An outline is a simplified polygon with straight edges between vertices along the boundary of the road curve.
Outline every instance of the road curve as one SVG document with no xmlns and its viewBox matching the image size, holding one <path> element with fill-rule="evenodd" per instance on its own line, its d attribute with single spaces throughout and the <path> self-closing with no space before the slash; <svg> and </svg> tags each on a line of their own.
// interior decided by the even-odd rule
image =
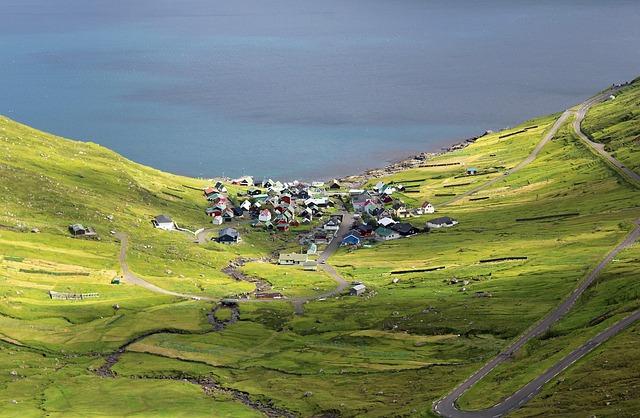
<svg viewBox="0 0 640 418">
<path fill-rule="evenodd" d="M 119 232 L 114 235 L 120 241 L 121 245 L 118 259 L 120 264 L 123 278 L 125 282 L 142 287 L 156 293 L 190 299 L 198 299 L 212 301 L 217 301 L 217 299 L 206 297 L 186 294 L 170 291 L 157 286 L 138 277 L 129 270 L 126 260 L 126 253 L 128 245 L 128 236 L 123 233 Z"/>
<path fill-rule="evenodd" d="M 640 309 L 607 328 L 599 334 L 582 345 L 503 401 L 488 409 L 476 411 L 463 411 L 458 409 L 455 403 L 467 390 L 483 378 L 496 367 L 508 359 L 527 342 L 546 331 L 569 311 L 578 299 L 599 275 L 606 266 L 618 253 L 634 244 L 640 237 L 640 219 L 637 219 L 635 229 L 603 259 L 580 283 L 567 299 L 541 320 L 531 327 L 513 343 L 444 397 L 434 403 L 433 410 L 441 416 L 455 418 L 496 418 L 521 407 L 538 393 L 543 385 L 601 344 L 631 325 L 640 318 Z M 578 109 L 573 127 L 577 135 L 624 175 L 635 181 L 640 180 L 638 174 L 628 169 L 597 144 L 589 140 L 581 129 L 581 122 L 590 106 L 607 98 L 611 91 L 607 91 L 584 102 Z"/>
<path fill-rule="evenodd" d="M 347 212 L 342 212 L 343 219 L 339 229 L 335 237 L 318 258 L 319 267 L 326 272 L 336 281 L 337 285 L 335 288 L 329 291 L 311 296 L 288 299 L 293 305 L 295 311 L 298 315 L 303 313 L 303 306 L 306 302 L 323 298 L 331 297 L 341 293 L 347 288 L 348 282 L 331 266 L 325 263 L 339 248 L 343 238 L 347 235 L 353 224 L 353 215 Z M 120 241 L 121 245 L 118 259 L 120 264 L 123 278 L 125 282 L 142 287 L 156 293 L 183 298 L 217 302 L 221 299 L 198 295 L 189 294 L 174 292 L 157 286 L 139 277 L 130 271 L 126 259 L 126 253 L 128 245 L 128 237 L 125 233 L 117 232 L 114 237 Z M 266 303 L 270 302 L 281 301 L 281 299 L 234 299 L 239 303 Z M 198 243 L 202 243 L 206 242 L 206 234 L 212 230 L 204 229 L 195 234 Z"/>
<path fill-rule="evenodd" d="M 442 416 L 456 418 L 493 418 L 501 416 L 520 407 L 535 395 L 541 388 L 536 384 L 534 392 L 530 388 L 531 382 L 500 403 L 488 409 L 477 411 L 462 411 L 457 408 L 455 403 L 459 397 L 496 367 L 508 359 L 529 341 L 545 332 L 568 312 L 583 293 L 597 278 L 601 272 L 618 253 L 632 245 L 640 236 L 640 218 L 633 231 L 619 244 L 582 280 L 577 288 L 557 307 L 540 321 L 530 328 L 513 343 L 501 352 L 446 396 L 434 404 L 434 411 Z M 545 383 L 573 363 L 566 363 L 566 359 L 575 356 L 573 352 L 533 381 L 538 382 L 541 378 Z M 583 353 L 577 359 L 586 354 L 594 348 L 593 343 L 587 342 L 576 351 Z M 612 336 L 620 332 L 611 333 L 622 323 L 629 325 L 634 322 L 624 322 L 627 318 L 604 331 L 603 334 Z M 633 313 L 629 318 L 640 318 L 640 310 Z M 599 344 L 607 339 L 599 335 L 600 340 Z M 563 364 L 567 364 L 558 370 L 557 367 Z M 585 352 L 584 347 L 592 347 Z"/>
<path fill-rule="evenodd" d="M 578 136 L 585 144 L 591 148 L 603 158 L 624 176 L 633 181 L 636 185 L 640 185 L 640 175 L 627 167 L 605 150 L 605 145 L 593 141 L 582 131 L 581 126 L 587 112 L 591 106 L 606 99 L 613 90 L 610 90 L 592 98 L 581 104 L 576 112 L 576 115 L 573 122 L 573 129 Z"/>
<path fill-rule="evenodd" d="M 440 207 L 449 205 L 457 202 L 478 192 L 479 191 L 491 186 L 508 176 L 519 171 L 535 160 L 540 152 L 549 141 L 555 136 L 559 129 L 572 113 L 568 109 L 557 119 L 548 132 L 547 132 L 528 156 L 505 174 L 492 179 L 457 196 L 456 196 L 450 200 L 439 205 Z"/>
</svg>

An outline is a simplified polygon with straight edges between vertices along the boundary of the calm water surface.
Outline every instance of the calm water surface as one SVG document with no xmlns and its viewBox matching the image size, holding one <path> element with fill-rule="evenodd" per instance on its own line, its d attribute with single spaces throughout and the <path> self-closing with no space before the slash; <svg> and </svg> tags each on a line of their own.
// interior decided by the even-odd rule
<svg viewBox="0 0 640 418">
<path fill-rule="evenodd" d="M 199 176 L 255 174 L 284 178 L 328 177 L 357 172 L 414 151 L 435 150 L 453 140 L 513 124 L 533 116 L 558 111 L 581 100 L 608 84 L 640 76 L 640 1 L 560 1 L 296 0 L 188 0 L 180 1 L 158 0 L 0 0 L 0 113 L 36 127 L 68 137 L 98 142 L 144 164 L 178 173 Z"/>
</svg>

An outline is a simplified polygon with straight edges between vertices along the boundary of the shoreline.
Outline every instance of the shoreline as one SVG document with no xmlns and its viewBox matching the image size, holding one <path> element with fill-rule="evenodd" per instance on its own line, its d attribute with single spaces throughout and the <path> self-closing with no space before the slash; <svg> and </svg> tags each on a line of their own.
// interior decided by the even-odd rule
<svg viewBox="0 0 640 418">
<path fill-rule="evenodd" d="M 464 139 L 458 139 L 449 145 L 442 147 L 440 151 L 427 151 L 413 152 L 403 157 L 397 158 L 388 162 L 384 166 L 373 168 L 366 168 L 359 173 L 333 177 L 334 176 L 324 176 L 306 180 L 295 179 L 290 181 L 300 181 L 306 183 L 310 183 L 314 181 L 320 181 L 327 182 L 335 179 L 342 183 L 354 185 L 366 183 L 370 179 L 384 176 L 415 168 L 422 167 L 432 158 L 465 148 L 479 139 L 495 131 L 487 130 L 484 133 Z M 197 177 L 199 179 L 209 181 L 232 181 L 233 178 L 225 176 L 207 178 Z M 247 173 L 247 175 L 255 179 L 259 178 Z M 280 180 L 286 182 L 290 180 Z"/>
<path fill-rule="evenodd" d="M 371 179 L 384 176 L 415 168 L 423 167 L 427 161 L 436 157 L 458 150 L 465 148 L 479 139 L 493 132 L 488 130 L 482 134 L 457 141 L 448 146 L 441 148 L 441 151 L 435 152 L 424 151 L 411 154 L 405 157 L 394 160 L 382 167 L 366 169 L 361 173 L 344 176 L 336 179 L 341 182 L 354 184 L 363 183 Z"/>
</svg>

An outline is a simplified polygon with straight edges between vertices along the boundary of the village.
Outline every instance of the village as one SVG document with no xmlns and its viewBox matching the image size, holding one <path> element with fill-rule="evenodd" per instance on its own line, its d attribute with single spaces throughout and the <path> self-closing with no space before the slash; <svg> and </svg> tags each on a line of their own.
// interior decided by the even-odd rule
<svg viewBox="0 0 640 418">
<path fill-rule="evenodd" d="M 196 237 L 196 242 L 201 244 L 207 240 L 227 245 L 234 245 L 242 242 L 241 226 L 257 232 L 261 231 L 272 236 L 276 234 L 290 234 L 299 249 L 279 251 L 270 258 L 273 263 L 282 266 L 288 266 L 310 272 L 316 271 L 338 247 L 344 247 L 351 251 L 369 247 L 457 225 L 458 221 L 448 216 L 432 217 L 425 222 L 423 216 L 435 214 L 436 208 L 428 200 L 416 207 L 408 207 L 403 200 L 405 188 L 402 184 L 388 184 L 380 181 L 376 183 L 363 181 L 355 182 L 348 179 L 306 182 L 297 181 L 283 182 L 270 179 L 255 180 L 250 176 L 243 176 L 239 178 L 210 180 L 210 185 L 202 188 L 202 197 L 206 204 L 203 209 L 203 214 L 208 217 L 210 226 L 194 231 L 181 227 L 169 214 L 158 214 L 151 219 L 151 225 L 158 230 L 180 232 Z M 93 228 L 78 223 L 69 226 L 70 235 L 75 238 L 101 239 Z M 255 290 L 256 298 L 280 299 L 285 297 L 281 293 Z M 362 282 L 352 282 L 348 293 L 358 296 L 365 293 L 366 287 Z M 467 168 L 465 175 L 472 176 L 477 175 L 477 168 Z M 118 284 L 122 281 L 117 276 L 111 284 Z M 326 251 L 326 257 L 319 257 Z"/>
<path fill-rule="evenodd" d="M 252 228 L 270 233 L 291 233 L 291 228 L 295 228 L 298 233 L 298 243 L 307 250 L 297 252 L 281 252 L 277 258 L 277 264 L 296 266 L 308 271 L 317 271 L 317 257 L 321 249 L 339 239 L 339 246 L 355 250 L 361 247 L 409 237 L 435 229 L 453 227 L 459 222 L 447 216 L 431 218 L 421 228 L 409 222 L 410 218 L 436 213 L 436 208 L 427 201 L 415 208 L 407 207 L 400 196 L 405 187 L 401 184 L 393 185 L 380 182 L 369 188 L 359 188 L 360 184 L 344 183 L 335 179 L 328 182 L 283 182 L 266 179 L 255 181 L 250 175 L 238 178 L 226 180 L 237 189 L 235 196 L 231 196 L 223 180 L 217 180 L 214 184 L 203 189 L 203 198 L 207 202 L 203 213 L 211 219 L 212 228 L 204 228 L 195 232 L 182 228 L 167 214 L 156 215 L 151 221 L 152 226 L 160 230 L 185 232 L 196 235 L 200 232 L 214 230 L 218 233 L 210 240 L 223 244 L 238 244 L 242 240 L 240 232 L 236 228 L 224 226 L 232 222 L 245 223 Z M 80 224 L 69 225 L 69 232 L 73 237 L 99 239 L 95 230 Z M 350 214 L 350 224 L 342 236 L 338 236 L 346 214 Z M 467 169 L 467 175 L 476 175 L 476 168 Z"/>
<path fill-rule="evenodd" d="M 218 180 L 203 190 L 203 199 L 207 202 L 203 211 L 211 220 L 212 228 L 203 228 L 198 232 L 213 231 L 214 235 L 210 240 L 223 244 L 231 245 L 240 243 L 243 239 L 238 228 L 226 225 L 248 225 L 254 230 L 261 230 L 269 234 L 297 234 L 296 239 L 300 247 L 299 251 L 281 251 L 272 261 L 278 265 L 295 267 L 307 271 L 318 271 L 319 255 L 333 243 L 335 247 L 347 247 L 349 251 L 394 240 L 403 239 L 436 229 L 452 227 L 459 222 L 447 216 L 433 218 L 418 226 L 408 221 L 412 218 L 436 213 L 436 209 L 431 203 L 425 202 L 414 208 L 407 207 L 401 198 L 404 188 L 402 184 L 393 185 L 380 182 L 368 188 L 334 179 L 328 182 L 282 182 L 269 179 L 255 181 L 250 175 L 234 179 Z M 181 228 L 165 213 L 152 218 L 151 224 L 160 230 L 192 232 Z M 360 282 L 352 284 L 349 292 L 353 295 L 362 295 L 367 288 Z M 282 298 L 281 294 L 266 295 L 275 298 Z M 226 183 L 233 187 L 234 193 L 230 193 Z M 467 173 L 474 176 L 475 170 Z"/>
</svg>

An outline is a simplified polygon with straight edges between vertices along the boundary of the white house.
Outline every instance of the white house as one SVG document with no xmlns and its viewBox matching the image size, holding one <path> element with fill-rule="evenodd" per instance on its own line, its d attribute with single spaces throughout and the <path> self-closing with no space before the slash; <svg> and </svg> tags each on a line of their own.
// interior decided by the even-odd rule
<svg viewBox="0 0 640 418">
<path fill-rule="evenodd" d="M 396 188 L 386 184 L 383 182 L 378 182 L 374 187 L 374 191 L 375 191 L 379 194 L 385 194 L 389 195 L 393 194 L 396 190 Z"/>
<path fill-rule="evenodd" d="M 407 217 L 409 216 L 409 212 L 405 206 L 401 205 L 396 208 L 393 209 L 394 212 L 397 217 Z"/>
<path fill-rule="evenodd" d="M 247 211 L 251 209 L 251 202 L 249 200 L 244 200 L 240 206 L 242 209 Z"/>
<path fill-rule="evenodd" d="M 218 181 L 217 183 L 216 181 L 215 188 L 218 190 L 223 193 L 225 193 L 228 191 L 227 189 L 222 182 Z"/>
<path fill-rule="evenodd" d="M 309 258 L 308 254 L 288 253 L 281 253 L 278 260 L 278 264 L 283 265 L 293 265 L 297 264 L 300 265 L 308 262 Z"/>
<path fill-rule="evenodd" d="M 329 203 L 329 198 L 325 197 L 319 197 L 315 198 L 310 198 L 305 200 L 304 202 L 305 206 L 309 206 L 314 205 L 321 207 L 327 206 Z"/>
<path fill-rule="evenodd" d="M 396 223 L 392 218 L 387 216 L 388 217 L 384 217 L 378 220 L 378 224 L 382 226 L 387 227 Z"/>
<path fill-rule="evenodd" d="M 282 182 L 278 181 L 276 181 L 272 186 L 268 188 L 268 190 L 273 192 L 278 193 L 282 192 L 285 188 L 284 184 Z"/>
<path fill-rule="evenodd" d="M 340 227 L 341 222 L 339 219 L 335 218 L 331 218 L 324 224 L 323 229 L 326 231 L 338 231 Z"/>
<path fill-rule="evenodd" d="M 458 221 L 449 217 L 439 217 L 441 218 L 437 218 L 427 221 L 426 226 L 431 229 L 434 228 L 452 227 L 458 224 Z"/>
<path fill-rule="evenodd" d="M 260 211 L 258 220 L 261 222 L 266 222 L 271 220 L 272 219 L 272 215 L 270 211 L 267 209 L 262 209 L 264 210 Z"/>
<path fill-rule="evenodd" d="M 158 215 L 151 221 L 155 228 L 156 228 L 170 231 L 176 229 L 175 227 L 175 223 L 170 218 L 165 215 Z"/>
<path fill-rule="evenodd" d="M 419 215 L 426 214 L 430 214 L 435 212 L 435 207 L 429 202 L 424 202 L 421 206 L 421 207 L 416 209 L 415 213 Z"/>
<path fill-rule="evenodd" d="M 237 184 L 243 186 L 253 186 L 254 182 L 252 177 L 250 176 L 245 176 L 232 180 L 232 184 Z"/>
<path fill-rule="evenodd" d="M 212 223 L 215 225 L 220 225 L 224 223 L 224 220 L 222 216 L 214 216 L 212 220 Z"/>
<path fill-rule="evenodd" d="M 376 240 L 381 241 L 386 241 L 398 239 L 402 237 L 398 232 L 388 228 L 383 227 L 379 227 L 375 230 L 375 234 Z"/>
</svg>

